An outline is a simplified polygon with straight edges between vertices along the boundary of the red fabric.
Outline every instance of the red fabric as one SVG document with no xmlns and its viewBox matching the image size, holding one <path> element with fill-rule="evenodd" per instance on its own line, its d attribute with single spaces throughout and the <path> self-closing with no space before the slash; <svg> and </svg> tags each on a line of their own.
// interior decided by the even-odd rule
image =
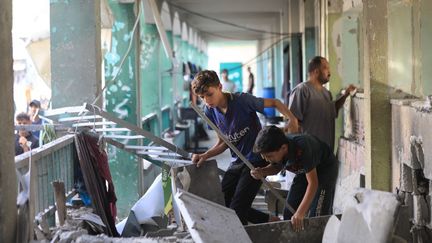
<svg viewBox="0 0 432 243">
<path fill-rule="evenodd" d="M 105 151 L 100 149 L 97 139 L 88 135 L 85 136 L 85 137 L 91 149 L 91 156 L 93 157 L 93 161 L 96 161 L 99 173 L 104 180 L 108 182 L 108 188 L 105 187 L 107 194 L 107 200 L 109 204 L 111 212 L 114 222 L 117 215 L 116 202 L 117 200 L 111 174 L 110 172 L 107 155 Z"/>
</svg>

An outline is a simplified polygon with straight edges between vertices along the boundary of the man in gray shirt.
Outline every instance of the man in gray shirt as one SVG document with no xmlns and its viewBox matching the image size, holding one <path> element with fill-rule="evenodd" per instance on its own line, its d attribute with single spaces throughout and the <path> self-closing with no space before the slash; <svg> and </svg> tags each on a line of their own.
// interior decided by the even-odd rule
<svg viewBox="0 0 432 243">
<path fill-rule="evenodd" d="M 356 87 L 352 85 L 349 85 L 344 94 L 334 102 L 331 94 L 323 85 L 329 81 L 330 76 L 330 69 L 328 61 L 319 55 L 310 60 L 308 67 L 309 79 L 307 82 L 299 83 L 293 90 L 289 102 L 289 108 L 291 111 L 298 119 L 302 132 L 316 136 L 322 141 L 329 145 L 332 151 L 334 151 L 335 131 L 335 121 L 338 111 L 343 105 L 350 92 L 354 91 Z"/>
</svg>

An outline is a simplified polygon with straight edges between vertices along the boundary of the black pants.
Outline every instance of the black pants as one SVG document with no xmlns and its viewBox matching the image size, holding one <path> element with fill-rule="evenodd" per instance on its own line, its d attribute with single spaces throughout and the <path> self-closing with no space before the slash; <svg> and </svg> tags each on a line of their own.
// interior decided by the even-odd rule
<svg viewBox="0 0 432 243">
<path fill-rule="evenodd" d="M 243 164 L 232 166 L 226 171 L 222 181 L 222 188 L 225 198 L 225 202 L 226 206 L 234 210 L 238 216 L 242 224 L 246 225 L 248 221 L 252 223 L 261 223 L 268 222 L 269 218 L 269 215 L 258 210 L 251 208 L 252 203 L 261 186 L 262 182 L 251 177 L 250 170 L 246 165 L 242 163 Z M 268 164 L 264 161 L 257 163 L 253 163 L 258 167 L 263 167 Z"/>
<path fill-rule="evenodd" d="M 338 172 L 338 162 L 335 158 L 330 167 L 325 168 L 325 172 L 317 169 L 319 185 L 317 191 L 313 200 L 310 207 L 309 214 L 305 217 L 313 217 L 325 215 L 331 215 L 332 211 L 334 198 L 336 181 Z M 294 177 L 293 182 L 286 201 L 295 211 L 298 208 L 305 194 L 308 183 L 305 174 L 299 174 Z M 290 220 L 294 213 L 290 212 L 285 206 L 284 213 L 284 220 Z"/>
</svg>

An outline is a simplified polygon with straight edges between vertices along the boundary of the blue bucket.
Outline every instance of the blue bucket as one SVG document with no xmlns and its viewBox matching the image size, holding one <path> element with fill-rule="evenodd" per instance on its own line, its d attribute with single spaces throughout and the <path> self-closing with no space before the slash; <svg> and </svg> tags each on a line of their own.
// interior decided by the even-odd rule
<svg viewBox="0 0 432 243">
<path fill-rule="evenodd" d="M 263 88 L 263 98 L 275 98 L 275 88 L 273 87 L 266 87 L 268 88 Z M 275 108 L 265 108 L 264 111 L 265 116 L 268 117 L 275 117 Z"/>
</svg>

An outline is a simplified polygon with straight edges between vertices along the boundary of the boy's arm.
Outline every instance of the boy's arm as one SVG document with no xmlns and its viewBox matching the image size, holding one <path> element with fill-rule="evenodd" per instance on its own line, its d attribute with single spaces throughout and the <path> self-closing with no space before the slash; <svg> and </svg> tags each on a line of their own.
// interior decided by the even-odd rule
<svg viewBox="0 0 432 243">
<path fill-rule="evenodd" d="M 271 99 L 265 98 L 264 101 L 264 107 L 275 107 L 284 117 L 289 119 L 289 124 L 288 122 L 286 129 L 287 127 L 288 132 L 292 133 L 296 133 L 300 131 L 299 130 L 298 120 L 294 115 L 288 108 L 287 106 L 277 99 Z"/>
<path fill-rule="evenodd" d="M 306 173 L 306 177 L 308 184 L 303 198 L 297 210 L 293 216 L 292 215 L 291 221 L 293 225 L 294 230 L 297 232 L 303 229 L 304 229 L 303 222 L 303 220 L 310 207 L 311 203 L 314 198 L 318 188 L 318 178 L 316 168 L 315 168 L 310 171 L 311 172 Z"/>
<path fill-rule="evenodd" d="M 211 148 L 204 153 L 202 154 L 193 154 L 192 158 L 192 162 L 198 165 L 196 166 L 198 167 L 204 163 L 207 159 L 215 156 L 225 151 L 228 147 L 220 137 L 218 137 L 218 140 L 216 144 Z"/>
<path fill-rule="evenodd" d="M 282 169 L 282 164 L 278 164 L 272 163 L 265 167 L 256 168 L 250 171 L 251 176 L 255 179 L 259 180 L 269 175 L 274 175 L 281 171 Z"/>
</svg>

